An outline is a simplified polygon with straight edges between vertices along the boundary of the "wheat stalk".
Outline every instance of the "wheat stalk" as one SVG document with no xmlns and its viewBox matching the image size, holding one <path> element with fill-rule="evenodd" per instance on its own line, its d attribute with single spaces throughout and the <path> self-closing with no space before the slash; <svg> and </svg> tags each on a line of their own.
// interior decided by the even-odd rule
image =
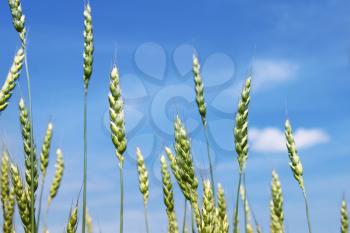
<svg viewBox="0 0 350 233">
<path fill-rule="evenodd" d="M 245 82 L 245 84 L 241 93 L 241 97 L 238 104 L 238 107 L 235 119 L 234 138 L 235 145 L 235 149 L 237 154 L 237 158 L 239 166 L 239 178 L 237 188 L 236 200 L 234 209 L 233 232 L 238 233 L 239 229 L 238 228 L 238 216 L 239 194 L 241 184 L 242 176 L 248 156 L 248 108 L 250 101 L 251 77 L 248 77 Z"/>
<path fill-rule="evenodd" d="M 145 165 L 143 156 L 140 149 L 138 148 L 136 149 L 137 161 L 137 167 L 139 182 L 139 189 L 142 195 L 143 195 L 144 208 L 144 212 L 146 231 L 148 233 L 149 231 L 148 221 L 147 214 L 147 205 L 149 194 L 149 185 L 148 174 L 147 169 Z"/>
<path fill-rule="evenodd" d="M 198 57 L 194 55 L 193 58 L 193 71 L 195 87 L 196 99 L 196 101 L 200 115 L 201 115 L 202 123 L 204 130 L 205 137 L 207 150 L 208 160 L 209 165 L 210 177 L 211 185 L 213 194 L 215 200 L 215 188 L 214 175 L 212 161 L 210 153 L 208 131 L 206 121 L 206 106 L 204 96 L 204 88 L 203 83 L 200 72 L 200 65 L 198 59 Z"/>
<path fill-rule="evenodd" d="M 30 187 L 33 181 L 34 192 L 34 194 L 37 189 L 38 185 L 38 181 L 37 160 L 35 155 L 35 151 L 32 138 L 32 128 L 31 123 L 28 116 L 28 111 L 25 105 L 23 98 L 21 98 L 19 104 L 20 116 L 21 130 L 25 155 L 25 168 L 26 166 L 25 175 L 26 181 L 29 187 Z M 34 175 L 34 179 L 32 182 L 32 171 Z M 34 166 L 32 166 L 32 161 L 33 159 Z M 32 150 L 34 150 L 33 152 L 32 154 Z"/>
<path fill-rule="evenodd" d="M 178 227 L 175 210 L 174 207 L 175 206 L 173 189 L 170 174 L 168 170 L 168 166 L 164 156 L 161 156 L 161 173 L 162 177 L 163 197 L 164 203 L 166 207 L 166 211 L 168 219 L 168 232 L 171 233 L 178 233 Z"/>
<path fill-rule="evenodd" d="M 64 169 L 64 163 L 63 154 L 61 150 L 61 149 L 58 148 L 56 151 L 56 163 L 55 165 L 56 169 L 52 184 L 51 184 L 49 197 L 48 198 L 48 205 L 50 205 L 54 197 L 56 196 L 60 186 L 63 175 Z"/>
<path fill-rule="evenodd" d="M 85 233 L 86 220 L 86 216 L 87 188 L 87 99 L 89 80 L 90 80 L 93 68 L 93 50 L 94 52 L 93 35 L 92 23 L 91 8 L 88 2 L 84 9 L 84 41 L 83 64 L 83 70 L 84 92 L 84 113 L 83 117 L 84 131 L 83 139 L 84 141 L 84 162 L 83 167 L 84 165 L 83 174 L 83 214 L 82 233 Z"/>
<path fill-rule="evenodd" d="M 240 194 L 244 209 L 245 221 L 245 229 L 247 233 L 249 233 L 253 232 L 253 227 L 251 221 L 251 212 L 249 204 L 247 197 L 245 187 L 244 189 L 244 185 L 241 185 L 240 188 Z"/>
<path fill-rule="evenodd" d="M 0 91 L 0 112 L 4 111 L 9 104 L 9 101 L 12 95 L 13 90 L 20 75 L 21 70 L 23 65 L 24 56 L 24 52 L 23 48 L 20 48 L 17 52 L 15 56 L 11 67 L 9 71 L 6 79 Z"/>
<path fill-rule="evenodd" d="M 110 123 L 111 135 L 112 141 L 114 145 L 116 155 L 119 161 L 120 183 L 120 233 L 124 232 L 123 231 L 123 221 L 124 195 L 123 172 L 123 163 L 124 159 L 123 154 L 125 152 L 127 145 L 127 141 L 125 133 L 124 108 L 123 110 L 124 106 L 123 100 L 121 94 L 119 79 L 119 74 L 116 65 L 114 65 L 110 74 L 110 83 L 109 90 L 110 88 L 109 99 L 109 105 Z"/>
<path fill-rule="evenodd" d="M 20 217 L 23 224 L 24 229 L 25 233 L 30 233 L 32 228 L 31 223 L 31 204 L 30 195 L 28 189 L 24 187 L 20 176 L 18 167 L 17 166 L 12 164 L 10 167 L 12 183 L 13 183 L 18 208 Z"/>
<path fill-rule="evenodd" d="M 348 233 L 349 231 L 349 220 L 347 208 L 347 204 L 344 198 L 343 198 L 341 206 L 341 233 Z"/>
<path fill-rule="evenodd" d="M 15 29 L 19 34 L 20 39 L 22 43 L 23 48 L 25 44 L 26 34 L 25 21 L 25 17 L 23 14 L 21 4 L 19 0 L 8 0 L 8 2 L 10 9 L 12 17 L 12 21 Z"/>
<path fill-rule="evenodd" d="M 225 198 L 224 190 L 221 184 L 219 182 L 217 191 L 218 203 L 218 220 L 219 224 L 218 225 L 220 230 L 219 233 L 228 233 L 229 231 L 229 225 L 227 213 L 226 199 Z"/>
<path fill-rule="evenodd" d="M 271 193 L 272 198 L 270 204 L 270 225 L 271 233 L 283 233 L 284 231 L 284 223 L 283 202 L 283 198 L 282 189 L 278 174 L 273 170 L 272 172 Z"/>
<path fill-rule="evenodd" d="M 305 205 L 306 214 L 307 218 L 308 226 L 309 233 L 311 233 L 311 225 L 310 220 L 308 203 L 306 195 L 306 191 L 304 186 L 303 173 L 303 168 L 297 151 L 291 125 L 288 119 L 285 122 L 285 130 L 286 144 L 289 156 L 290 162 L 289 164 L 293 173 L 293 175 L 302 191 L 304 199 Z"/>
</svg>

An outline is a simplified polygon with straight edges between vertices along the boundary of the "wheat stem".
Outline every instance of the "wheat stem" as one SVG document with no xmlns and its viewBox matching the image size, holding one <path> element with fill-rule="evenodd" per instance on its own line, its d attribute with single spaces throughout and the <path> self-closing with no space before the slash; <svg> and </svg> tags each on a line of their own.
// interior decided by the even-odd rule
<svg viewBox="0 0 350 233">
<path fill-rule="evenodd" d="M 83 134 L 85 135 L 83 137 L 84 141 L 84 155 L 83 174 L 83 208 L 82 227 L 82 232 L 85 233 L 86 217 L 86 204 L 87 200 L 86 200 L 87 180 L 87 91 L 85 91 L 84 94 L 84 117 L 83 115 L 84 120 L 83 124 L 84 124 L 83 128 L 84 132 Z"/>
<path fill-rule="evenodd" d="M 242 174 L 243 173 L 239 172 L 239 177 L 237 189 L 236 198 L 234 209 L 234 213 L 233 226 L 233 231 L 234 233 L 238 233 L 239 232 L 238 225 L 238 210 L 240 190 L 242 175 Z"/>
</svg>

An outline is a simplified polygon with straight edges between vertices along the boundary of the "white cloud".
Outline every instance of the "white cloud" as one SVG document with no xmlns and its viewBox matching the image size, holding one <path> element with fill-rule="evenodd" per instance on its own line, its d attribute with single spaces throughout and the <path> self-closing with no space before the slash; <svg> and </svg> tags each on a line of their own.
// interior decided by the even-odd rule
<svg viewBox="0 0 350 233">
<path fill-rule="evenodd" d="M 260 152 L 282 152 L 286 151 L 285 139 L 284 132 L 277 128 L 269 127 L 261 129 L 252 128 L 249 135 L 251 144 L 253 150 Z M 296 144 L 299 149 L 303 149 L 312 147 L 318 144 L 322 144 L 327 143 L 330 139 L 329 135 L 321 129 L 310 129 L 300 128 L 295 131 L 294 136 Z"/>
<path fill-rule="evenodd" d="M 254 82 L 255 88 L 260 88 L 261 86 L 268 85 L 272 83 L 283 82 L 291 79 L 296 76 L 296 72 L 300 66 L 292 62 L 286 60 L 272 59 L 257 59 L 253 65 L 253 69 L 255 78 Z"/>
</svg>

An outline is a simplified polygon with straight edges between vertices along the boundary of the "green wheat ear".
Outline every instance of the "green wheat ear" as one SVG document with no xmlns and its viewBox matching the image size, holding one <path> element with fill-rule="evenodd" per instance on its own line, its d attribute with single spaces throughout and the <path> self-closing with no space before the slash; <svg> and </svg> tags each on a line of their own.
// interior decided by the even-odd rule
<svg viewBox="0 0 350 233">
<path fill-rule="evenodd" d="M 204 88 L 203 83 L 200 72 L 200 65 L 197 56 L 194 55 L 193 58 L 193 71 L 195 87 L 196 99 L 196 101 L 200 115 L 201 115 L 202 121 L 205 126 L 206 123 L 206 106 L 204 96 Z"/>
<path fill-rule="evenodd" d="M 296 179 L 300 187 L 303 191 L 305 190 L 303 176 L 303 167 L 300 160 L 295 143 L 292 131 L 292 128 L 290 123 L 288 119 L 285 122 L 285 130 L 286 144 L 288 151 L 290 162 L 289 164 L 293 173 L 294 178 Z"/>
<path fill-rule="evenodd" d="M 204 181 L 203 184 L 203 197 L 202 218 L 202 225 L 200 229 L 200 232 L 207 233 L 213 232 L 215 230 L 216 224 L 216 212 L 213 195 L 210 181 Z"/>
<path fill-rule="evenodd" d="M 40 168 L 42 176 L 42 179 L 43 181 L 46 175 L 46 171 L 48 166 L 49 160 L 49 152 L 50 152 L 52 136 L 53 126 L 51 122 L 48 123 L 48 124 L 41 151 L 40 160 Z"/>
<path fill-rule="evenodd" d="M 141 193 L 143 196 L 143 200 L 145 205 L 147 204 L 149 195 L 149 186 L 148 173 L 145 165 L 143 156 L 140 149 L 138 147 L 136 151 L 137 157 L 137 167 L 139 178 L 139 189 Z"/>
<path fill-rule="evenodd" d="M 347 204 L 345 200 L 345 199 L 342 200 L 341 211 L 341 233 L 348 233 L 349 231 L 349 220 L 348 215 Z"/>
<path fill-rule="evenodd" d="M 4 111 L 9 104 L 9 101 L 12 95 L 12 93 L 16 85 L 16 81 L 18 80 L 23 65 L 24 57 L 24 49 L 20 48 L 17 52 L 13 60 L 13 62 L 6 79 L 0 91 L 0 112 Z"/>
<path fill-rule="evenodd" d="M 31 123 L 28 116 L 28 111 L 26 107 L 23 99 L 21 97 L 19 104 L 20 117 L 21 131 L 23 140 L 23 144 L 25 155 L 25 168 L 26 166 L 25 175 L 26 181 L 29 187 L 31 187 L 32 181 L 34 185 L 34 194 L 37 189 L 38 185 L 38 172 L 36 154 L 35 150 L 35 146 L 33 145 L 32 134 L 32 128 Z M 34 180 L 33 182 L 31 177 L 32 173 L 31 158 L 33 155 L 33 168 Z M 32 154 L 32 150 L 34 150 L 33 152 Z"/>
<path fill-rule="evenodd" d="M 229 225 L 227 211 L 226 199 L 225 198 L 224 190 L 221 184 L 219 182 L 217 191 L 218 203 L 218 213 L 219 229 L 220 229 L 219 233 L 228 233 L 229 231 Z"/>
<path fill-rule="evenodd" d="M 241 94 L 241 98 L 240 98 L 236 115 L 234 132 L 235 144 L 235 149 L 236 151 L 240 169 L 241 173 L 244 170 L 247 158 L 248 158 L 248 108 L 250 101 L 251 78 L 252 77 L 250 77 L 246 79 L 244 87 Z"/>
<path fill-rule="evenodd" d="M 127 145 L 127 140 L 125 134 L 124 106 L 124 103 L 122 98 L 121 93 L 119 78 L 119 73 L 116 65 L 114 65 L 110 74 L 110 86 L 109 103 L 110 125 L 112 141 L 116 149 L 116 155 L 119 161 L 120 168 L 121 166 L 122 168 L 124 159 L 123 154 L 125 152 Z"/>
<path fill-rule="evenodd" d="M 70 211 L 70 214 L 68 222 L 66 228 L 66 233 L 75 233 L 77 229 L 78 217 L 78 207 L 77 205 L 73 208 L 74 209 Z"/>
<path fill-rule="evenodd" d="M 24 48 L 25 45 L 26 34 L 25 21 L 25 16 L 24 16 L 22 11 L 21 2 L 18 0 L 8 0 L 8 2 L 10 9 L 12 17 L 12 21 L 15 29 L 19 34 L 20 39 Z"/>
<path fill-rule="evenodd" d="M 61 181 L 63 176 L 64 168 L 64 162 L 62 150 L 58 149 L 56 151 L 56 157 L 57 155 L 56 162 L 56 166 L 55 164 L 56 169 L 53 181 L 51 185 L 50 192 L 48 200 L 49 206 L 50 204 L 55 196 L 56 196 L 58 191 L 60 187 Z"/>
<path fill-rule="evenodd" d="M 161 156 L 161 171 L 162 179 L 163 193 L 163 197 L 164 203 L 166 207 L 166 211 L 168 219 L 168 232 L 171 233 L 178 233 L 178 227 L 176 215 L 174 207 L 175 206 L 173 189 L 170 174 L 168 170 L 168 166 L 164 156 Z"/>
<path fill-rule="evenodd" d="M 271 193 L 270 212 L 270 225 L 271 233 L 284 233 L 284 223 L 283 202 L 283 198 L 282 189 L 278 174 L 273 170 L 272 172 Z"/>
<path fill-rule="evenodd" d="M 84 12 L 84 50 L 83 57 L 84 61 L 83 65 L 84 71 L 83 75 L 85 92 L 87 92 L 89 83 L 89 81 L 91 77 L 93 66 L 93 50 L 94 52 L 93 35 L 92 21 L 91 12 L 91 8 L 89 4 L 88 3 L 85 7 Z"/>
</svg>

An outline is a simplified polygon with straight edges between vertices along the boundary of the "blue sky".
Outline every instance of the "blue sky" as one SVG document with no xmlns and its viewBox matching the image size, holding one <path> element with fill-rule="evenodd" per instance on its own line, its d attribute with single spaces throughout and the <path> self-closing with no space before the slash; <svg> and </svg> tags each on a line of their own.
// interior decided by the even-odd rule
<svg viewBox="0 0 350 233">
<path fill-rule="evenodd" d="M 197 53 L 201 61 L 207 101 L 210 141 L 215 157 L 215 178 L 223 184 L 228 200 L 228 206 L 232 208 L 237 177 L 237 164 L 233 150 L 233 121 L 239 93 L 251 63 L 253 64 L 253 85 L 250 109 L 250 152 L 247 167 L 247 188 L 252 208 L 264 230 L 268 232 L 271 169 L 275 168 L 280 175 L 285 198 L 286 232 L 307 232 L 302 196 L 288 166 L 288 157 L 284 147 L 282 131 L 286 114 L 291 118 L 305 171 L 306 188 L 310 199 L 311 215 L 314 231 L 321 233 L 336 232 L 339 228 L 339 207 L 343 193 L 349 199 L 349 175 L 350 151 L 349 140 L 350 122 L 349 118 L 350 76 L 350 2 L 341 0 L 317 1 L 238 1 L 234 0 L 202 1 L 134 1 L 91 1 L 95 41 L 94 70 L 90 83 L 88 105 L 88 204 L 96 229 L 101 228 L 103 232 L 114 232 L 118 225 L 119 182 L 117 164 L 108 130 L 108 76 L 114 59 L 120 69 L 123 94 L 125 98 L 128 145 L 125 168 L 126 190 L 126 214 L 125 232 L 145 232 L 143 221 L 142 198 L 138 192 L 135 147 L 140 146 L 145 155 L 150 175 L 150 219 L 152 232 L 166 232 L 166 222 L 159 179 L 159 159 L 163 145 L 172 145 L 172 122 L 177 111 L 184 120 L 192 136 L 193 150 L 198 174 L 208 177 L 203 133 L 193 97 L 193 82 L 190 70 L 192 54 Z M 66 222 L 70 206 L 77 196 L 82 183 L 83 143 L 83 83 L 82 79 L 83 23 L 83 1 L 22 1 L 27 21 L 28 35 L 28 59 L 32 85 L 35 142 L 40 147 L 48 121 L 52 120 L 55 127 L 47 189 L 53 175 L 56 147 L 61 147 L 64 153 L 66 166 L 62 186 L 50 209 L 48 225 L 52 232 L 61 231 Z M 17 105 L 20 95 L 26 96 L 25 76 L 22 75 L 8 109 L 0 115 L 1 136 L 15 161 L 23 165 L 23 159 Z M 6 76 L 19 42 L 11 23 L 7 1 L 1 1 L 0 25 L 1 77 Z M 176 202 L 178 218 L 182 217 L 183 200 L 176 185 Z"/>
</svg>

